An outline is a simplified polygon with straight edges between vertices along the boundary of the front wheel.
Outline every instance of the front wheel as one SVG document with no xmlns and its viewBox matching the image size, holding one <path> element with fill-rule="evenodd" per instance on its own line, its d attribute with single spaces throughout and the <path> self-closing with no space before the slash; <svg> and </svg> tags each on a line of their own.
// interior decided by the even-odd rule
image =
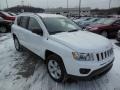
<svg viewBox="0 0 120 90">
<path fill-rule="evenodd" d="M 49 74 L 52 79 L 58 82 L 62 82 L 64 80 L 65 76 L 65 70 L 64 65 L 61 59 L 62 58 L 58 58 L 60 57 L 56 55 L 50 55 L 47 59 L 47 69 Z"/>
</svg>

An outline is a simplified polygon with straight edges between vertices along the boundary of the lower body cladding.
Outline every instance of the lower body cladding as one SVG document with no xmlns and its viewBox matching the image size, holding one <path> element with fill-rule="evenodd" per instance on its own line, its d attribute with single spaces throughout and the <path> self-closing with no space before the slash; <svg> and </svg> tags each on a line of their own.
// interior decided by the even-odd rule
<svg viewBox="0 0 120 90">
<path fill-rule="evenodd" d="M 91 63 L 89 63 L 86 61 L 82 62 L 84 61 L 78 61 L 80 62 L 76 61 L 79 63 L 75 64 L 73 62 L 73 64 L 70 69 L 70 66 L 69 69 L 66 70 L 69 77 L 74 78 L 76 78 L 79 79 L 77 78 L 82 79 L 89 79 L 95 76 L 97 76 L 106 72 L 107 72 L 112 68 L 114 60 L 114 56 L 113 58 L 102 61 L 93 62 L 95 61 L 91 62 L 93 61 L 88 61 Z"/>
<path fill-rule="evenodd" d="M 78 79 L 91 79 L 93 77 L 103 74 L 107 72 L 112 68 L 113 64 L 113 61 L 115 60 L 112 61 L 108 64 L 101 68 L 92 72 L 92 73 L 87 76 L 80 76 L 68 75 L 70 77 Z M 80 73 L 82 74 L 86 74 L 90 72 L 90 69 L 80 69 Z"/>
</svg>

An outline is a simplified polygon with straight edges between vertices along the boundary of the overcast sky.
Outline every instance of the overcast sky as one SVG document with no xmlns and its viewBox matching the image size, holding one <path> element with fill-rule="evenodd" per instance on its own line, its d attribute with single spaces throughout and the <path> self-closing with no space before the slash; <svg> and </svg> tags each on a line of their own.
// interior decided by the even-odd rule
<svg viewBox="0 0 120 90">
<path fill-rule="evenodd" d="M 66 4 L 67 0 L 23 0 L 24 2 L 24 5 L 30 5 L 36 7 L 47 8 L 47 7 L 51 8 L 62 7 L 66 7 Z M 109 6 L 109 0 L 82 0 L 81 5 L 83 7 L 100 8 L 108 8 Z M 8 1 L 8 5 L 9 7 L 17 5 L 21 5 L 22 3 L 21 2 L 22 0 L 7 0 Z M 79 0 L 68 0 L 69 2 L 69 7 L 78 7 L 78 4 Z M 111 5 L 112 7 L 116 7 L 120 6 L 120 0 L 112 0 Z M 6 0 L 1 0 L 0 1 L 0 7 L 1 9 L 6 8 Z"/>
</svg>

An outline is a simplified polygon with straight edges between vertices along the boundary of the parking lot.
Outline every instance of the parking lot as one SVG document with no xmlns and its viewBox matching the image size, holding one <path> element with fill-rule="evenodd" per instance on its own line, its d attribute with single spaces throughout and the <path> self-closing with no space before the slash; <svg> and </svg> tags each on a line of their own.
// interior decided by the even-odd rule
<svg viewBox="0 0 120 90">
<path fill-rule="evenodd" d="M 115 61 L 113 67 L 110 72 L 101 77 L 86 81 L 81 80 L 73 80 L 68 82 L 62 83 L 57 83 L 50 78 L 47 72 L 45 64 L 40 59 L 40 58 L 29 51 L 28 50 L 24 50 L 24 52 L 17 52 L 14 47 L 14 43 L 12 37 L 10 33 L 6 33 L 8 34 L 0 34 L 0 90 L 120 90 L 120 50 L 120 45 L 117 41 L 112 39 L 111 42 L 113 43 L 115 56 Z"/>
</svg>

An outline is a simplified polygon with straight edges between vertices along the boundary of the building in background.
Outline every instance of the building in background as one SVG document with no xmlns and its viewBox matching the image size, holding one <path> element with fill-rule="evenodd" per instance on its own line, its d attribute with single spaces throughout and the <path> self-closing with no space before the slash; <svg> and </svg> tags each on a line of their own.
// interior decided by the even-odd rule
<svg viewBox="0 0 120 90">
<path fill-rule="evenodd" d="M 27 12 L 38 13 L 44 13 L 46 11 L 42 8 L 40 8 L 29 6 L 24 6 L 19 5 L 5 9 L 3 10 L 7 12 L 13 12 L 18 13 L 21 12 L 19 13 L 23 12 Z"/>
<path fill-rule="evenodd" d="M 77 17 L 79 16 L 79 8 L 67 8 L 69 9 L 65 8 L 51 8 L 49 9 L 45 9 L 45 11 L 46 13 L 59 14 L 66 16 L 70 16 Z M 80 16 L 90 16 L 91 14 L 91 8 L 87 7 L 85 8 L 81 8 L 80 11 Z"/>
<path fill-rule="evenodd" d="M 104 16 L 102 17 L 109 16 L 114 16 L 115 17 L 120 15 L 120 7 L 113 7 L 115 8 L 105 9 L 95 9 L 91 10 L 91 15 L 94 16 Z"/>
</svg>

